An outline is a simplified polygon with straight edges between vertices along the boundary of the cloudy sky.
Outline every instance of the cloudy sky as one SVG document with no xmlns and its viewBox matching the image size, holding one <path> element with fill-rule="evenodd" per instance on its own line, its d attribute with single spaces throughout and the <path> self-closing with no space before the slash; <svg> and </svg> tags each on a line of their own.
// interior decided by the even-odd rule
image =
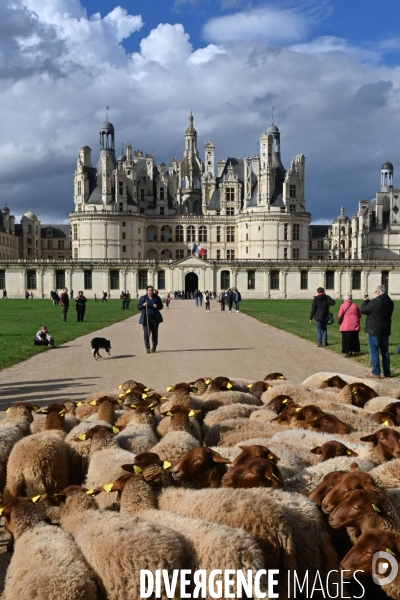
<svg viewBox="0 0 400 600">
<path fill-rule="evenodd" d="M 389 0 L 381 10 L 375 0 L 253 0 L 141 0 L 30 0 L 0 0 L 0 203 L 6 203 L 18 218 L 28 210 L 34 211 L 42 222 L 63 222 L 72 208 L 72 182 L 79 146 L 90 145 L 94 164 L 98 157 L 98 127 L 105 117 L 105 105 L 110 105 L 109 119 L 115 125 L 117 154 L 127 141 L 136 149 L 154 154 L 157 162 L 168 162 L 172 156 L 181 157 L 188 112 L 193 109 L 201 152 L 204 138 L 214 138 L 217 158 L 254 156 L 260 133 L 271 124 L 271 106 L 275 107 L 275 122 L 281 130 L 283 163 L 288 168 L 293 155 L 303 153 L 306 157 L 306 202 L 315 222 L 328 222 L 339 214 L 341 204 L 351 218 L 361 197 L 371 199 L 380 186 L 380 166 L 388 157 L 395 166 L 394 184 L 400 187 L 400 160 L 399 151 L 400 107 L 400 2 Z"/>
</svg>

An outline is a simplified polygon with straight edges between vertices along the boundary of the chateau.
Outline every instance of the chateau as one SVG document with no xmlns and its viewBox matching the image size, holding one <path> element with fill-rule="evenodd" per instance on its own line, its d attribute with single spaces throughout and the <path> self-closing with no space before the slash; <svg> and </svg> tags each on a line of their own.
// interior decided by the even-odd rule
<svg viewBox="0 0 400 600">
<path fill-rule="evenodd" d="M 357 212 L 350 221 L 343 210 L 330 226 L 310 226 L 311 214 L 306 210 L 305 187 L 305 157 L 301 154 L 295 155 L 288 170 L 282 165 L 279 129 L 274 123 L 259 137 L 260 156 L 222 159 L 215 165 L 215 146 L 213 140 L 206 141 L 201 156 L 193 116 L 190 112 L 182 158 L 172 158 L 168 164 L 157 164 L 153 155 L 133 150 L 130 143 L 126 144 L 125 153 L 115 158 L 115 129 L 109 121 L 102 123 L 99 133 L 99 158 L 96 166 L 92 166 L 91 149 L 87 146 L 80 147 L 74 178 L 74 211 L 70 213 L 71 226 L 42 225 L 34 213 L 26 212 L 17 226 L 6 205 L 0 215 L 0 288 L 6 287 L 10 296 L 20 296 L 25 289 L 36 290 L 38 297 L 46 296 L 53 287 L 82 288 L 89 297 L 107 290 L 115 297 L 120 289 L 129 289 L 132 295 L 138 294 L 150 283 L 164 291 L 202 289 L 217 290 L 231 286 L 237 286 L 245 297 L 310 297 L 320 284 L 337 296 L 352 290 L 356 297 L 381 282 L 389 284 L 392 296 L 400 295 L 400 190 L 393 188 L 393 165 L 387 161 L 381 167 L 381 188 L 372 201 L 360 200 Z M 203 248 L 202 258 L 192 254 L 194 244 Z"/>
</svg>

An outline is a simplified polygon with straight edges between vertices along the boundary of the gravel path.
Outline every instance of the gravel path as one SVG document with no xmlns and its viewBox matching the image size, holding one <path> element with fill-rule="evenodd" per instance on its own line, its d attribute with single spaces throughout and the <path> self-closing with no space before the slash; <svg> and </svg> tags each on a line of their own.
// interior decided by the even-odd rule
<svg viewBox="0 0 400 600">
<path fill-rule="evenodd" d="M 221 311 L 218 302 L 211 302 L 211 312 L 207 315 L 204 307 L 195 308 L 194 301 L 172 301 L 170 308 L 163 310 L 164 321 L 159 328 L 159 345 L 156 354 L 145 354 L 142 329 L 138 324 L 139 316 L 135 315 L 127 320 L 82 337 L 41 354 L 0 372 L 0 409 L 4 410 L 9 404 L 18 400 L 27 399 L 44 404 L 67 398 L 82 399 L 90 392 L 110 391 L 127 379 L 133 378 L 156 388 L 164 387 L 182 381 L 190 381 L 200 376 L 212 377 L 222 375 L 252 379 L 263 379 L 268 372 L 279 371 L 292 381 L 301 382 L 312 373 L 322 371 L 336 371 L 357 376 L 366 375 L 365 367 L 323 348 L 317 348 L 315 344 L 260 322 L 241 313 Z M 112 357 L 101 351 L 104 359 L 95 361 L 91 353 L 90 341 L 94 335 L 111 339 Z"/>
</svg>

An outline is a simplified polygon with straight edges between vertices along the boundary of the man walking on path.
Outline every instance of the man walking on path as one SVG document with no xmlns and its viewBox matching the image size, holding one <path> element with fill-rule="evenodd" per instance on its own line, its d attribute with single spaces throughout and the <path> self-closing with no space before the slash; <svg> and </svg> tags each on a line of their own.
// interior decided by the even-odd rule
<svg viewBox="0 0 400 600">
<path fill-rule="evenodd" d="M 225 290 L 222 290 L 219 295 L 219 300 L 221 307 L 221 311 L 225 311 L 225 307 L 226 297 Z"/>
<path fill-rule="evenodd" d="M 163 320 L 162 316 L 159 312 L 164 308 L 160 297 L 154 294 L 154 289 L 152 286 L 148 286 L 146 290 L 147 291 L 146 295 L 140 297 L 137 309 L 142 311 L 139 321 L 143 328 L 145 348 L 147 353 L 150 353 L 150 332 L 152 339 L 152 344 L 151 351 L 152 353 L 156 352 L 158 341 L 158 326 Z"/>
<path fill-rule="evenodd" d="M 60 296 L 60 303 L 62 307 L 62 320 L 63 322 L 67 322 L 67 315 L 69 307 L 69 299 L 68 290 L 67 288 L 63 288 L 63 290 Z"/>
<path fill-rule="evenodd" d="M 193 294 L 193 298 L 195 303 L 195 306 L 199 306 L 199 294 L 197 289 L 196 288 Z"/>
<path fill-rule="evenodd" d="M 320 287 L 317 290 L 317 296 L 314 297 L 310 315 L 310 322 L 315 318 L 317 334 L 317 346 L 322 348 L 322 341 L 324 341 L 324 345 L 328 346 L 327 324 L 331 305 L 335 305 L 335 301 L 329 296 L 325 294 L 324 288 Z"/>
<path fill-rule="evenodd" d="M 372 372 L 366 376 L 372 378 L 382 378 L 391 376 L 390 370 L 389 337 L 391 333 L 391 323 L 394 306 L 393 302 L 386 292 L 385 285 L 378 285 L 375 292 L 376 297 L 370 301 L 368 295 L 364 295 L 364 301 L 360 309 L 362 314 L 367 315 L 365 331 L 368 335 L 368 341 Z M 379 350 L 382 357 L 382 365 L 383 375 L 381 372 L 379 357 Z"/>
<path fill-rule="evenodd" d="M 233 293 L 231 289 L 232 288 L 228 288 L 226 295 L 226 301 L 228 305 L 229 314 L 230 313 L 232 312 L 233 298 Z"/>
<path fill-rule="evenodd" d="M 240 311 L 241 294 L 240 294 L 239 290 L 235 289 L 234 290 L 233 296 L 233 300 L 235 303 L 235 308 L 237 313 L 241 312 Z"/>
</svg>

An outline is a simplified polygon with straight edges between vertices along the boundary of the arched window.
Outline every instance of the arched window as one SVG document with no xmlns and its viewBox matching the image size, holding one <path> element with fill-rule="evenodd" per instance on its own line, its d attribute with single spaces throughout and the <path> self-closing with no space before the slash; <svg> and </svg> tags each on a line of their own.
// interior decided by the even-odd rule
<svg viewBox="0 0 400 600">
<path fill-rule="evenodd" d="M 230 287 L 230 271 L 225 270 L 221 272 L 221 289 L 226 289 Z"/>
<path fill-rule="evenodd" d="M 204 226 L 200 226 L 199 231 L 199 242 L 207 242 L 207 227 L 203 225 Z"/>
<path fill-rule="evenodd" d="M 182 225 L 177 225 L 175 229 L 175 241 L 178 242 L 183 242 L 184 240 L 184 230 Z"/>
<path fill-rule="evenodd" d="M 346 231 L 345 233 L 345 227 L 342 227 L 340 231 L 341 235 L 345 235 Z"/>
<path fill-rule="evenodd" d="M 187 241 L 190 242 L 194 242 L 195 240 L 195 227 L 191 225 L 187 227 Z"/>
<path fill-rule="evenodd" d="M 164 290 L 165 288 L 165 271 L 163 270 L 161 270 L 157 272 L 157 286 L 159 290 Z"/>
</svg>

